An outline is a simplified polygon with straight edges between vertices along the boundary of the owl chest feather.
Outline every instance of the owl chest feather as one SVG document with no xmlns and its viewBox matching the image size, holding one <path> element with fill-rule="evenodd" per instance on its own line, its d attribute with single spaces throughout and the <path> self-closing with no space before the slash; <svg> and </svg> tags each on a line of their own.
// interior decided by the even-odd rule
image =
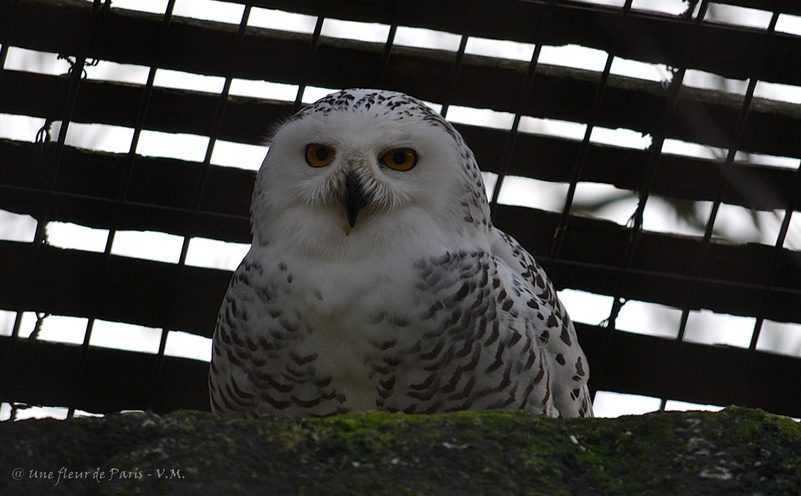
<svg viewBox="0 0 801 496">
<path fill-rule="evenodd" d="M 289 345 L 272 365 L 296 368 L 297 362 L 306 360 L 315 377 L 325 378 L 345 399 L 346 409 L 370 409 L 382 406 L 391 409 L 408 409 L 410 399 L 418 409 L 443 408 L 441 391 L 452 393 L 454 405 L 461 407 L 475 390 L 478 396 L 484 390 L 497 389 L 497 383 L 504 383 L 502 368 L 499 377 L 474 373 L 479 370 L 497 371 L 502 361 L 514 364 L 519 373 L 525 366 L 531 371 L 539 358 L 519 353 L 516 348 L 531 347 L 532 343 L 524 328 L 519 329 L 514 348 L 499 347 L 508 329 L 507 311 L 511 301 L 501 288 L 490 255 L 479 251 L 468 253 L 443 252 L 438 257 L 396 260 L 392 263 L 364 261 L 362 265 L 300 261 L 285 256 L 272 277 L 283 284 L 284 290 L 277 293 L 270 304 L 301 309 Z M 296 274 L 292 267 L 303 267 L 302 274 Z"/>
<path fill-rule="evenodd" d="M 285 254 L 266 278 L 272 281 L 267 285 L 275 289 L 264 306 L 278 310 L 262 312 L 260 320 L 251 330 L 269 340 L 276 339 L 271 332 L 277 325 L 287 329 L 278 339 L 283 347 L 268 364 L 278 374 L 283 374 L 282 369 L 306 368 L 308 374 L 324 381 L 346 398 L 347 409 L 371 409 L 376 407 L 375 398 L 381 368 L 390 349 L 410 348 L 419 339 L 420 325 L 414 325 L 420 316 L 409 310 L 420 307 L 419 291 L 415 290 L 415 276 L 412 264 L 401 261 L 389 264 L 379 259 L 355 264 L 304 260 Z M 319 388 L 311 384 L 306 386 L 308 395 Z"/>
</svg>

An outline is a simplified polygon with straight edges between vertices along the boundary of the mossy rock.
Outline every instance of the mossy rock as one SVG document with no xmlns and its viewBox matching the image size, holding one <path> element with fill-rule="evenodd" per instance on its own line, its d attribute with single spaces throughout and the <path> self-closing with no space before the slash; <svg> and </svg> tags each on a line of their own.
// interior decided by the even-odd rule
<svg viewBox="0 0 801 496">
<path fill-rule="evenodd" d="M 801 492 L 801 426 L 793 420 L 755 410 L 731 407 L 719 412 L 671 412 L 607 419 L 548 419 L 517 412 L 469 412 L 424 416 L 373 412 L 299 420 L 276 418 L 231 421 L 198 412 L 179 412 L 161 416 L 137 412 L 63 421 L 44 419 L 0 424 L 0 494 L 271 494 L 445 495 L 574 494 L 789 495 Z"/>
</svg>

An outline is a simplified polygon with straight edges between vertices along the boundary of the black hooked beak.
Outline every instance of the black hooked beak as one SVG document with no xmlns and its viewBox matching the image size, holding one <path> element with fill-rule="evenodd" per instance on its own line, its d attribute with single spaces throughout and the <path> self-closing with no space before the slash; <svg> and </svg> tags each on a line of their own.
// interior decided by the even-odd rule
<svg viewBox="0 0 801 496">
<path fill-rule="evenodd" d="M 360 210 L 367 205 L 367 197 L 366 197 L 361 183 L 357 177 L 350 173 L 346 178 L 344 198 L 343 199 L 347 214 L 348 222 L 351 228 L 355 227 L 357 216 Z"/>
</svg>

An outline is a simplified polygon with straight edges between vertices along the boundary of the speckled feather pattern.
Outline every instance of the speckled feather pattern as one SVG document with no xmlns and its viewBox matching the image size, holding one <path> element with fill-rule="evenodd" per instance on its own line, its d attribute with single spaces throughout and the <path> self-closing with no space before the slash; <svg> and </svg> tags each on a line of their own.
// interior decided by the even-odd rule
<svg viewBox="0 0 801 496">
<path fill-rule="evenodd" d="M 589 371 L 573 325 L 543 269 L 515 240 L 492 225 L 481 175 L 472 153 L 454 128 L 422 102 L 401 93 L 354 89 L 333 93 L 300 111 L 278 131 L 257 179 L 252 208 L 253 245 L 233 276 L 220 311 L 214 337 L 209 382 L 212 411 L 227 417 L 254 417 L 273 413 L 298 417 L 374 409 L 422 414 L 470 409 L 517 409 L 554 417 L 591 416 L 592 410 L 587 384 Z M 368 199 L 354 226 L 349 227 L 341 200 L 346 179 L 356 177 Z M 377 158 L 384 150 L 399 146 L 414 148 L 420 157 L 416 167 L 401 173 L 383 168 Z M 323 143 L 337 153 L 333 164 L 318 170 L 303 163 L 302 150 L 307 143 Z"/>
</svg>

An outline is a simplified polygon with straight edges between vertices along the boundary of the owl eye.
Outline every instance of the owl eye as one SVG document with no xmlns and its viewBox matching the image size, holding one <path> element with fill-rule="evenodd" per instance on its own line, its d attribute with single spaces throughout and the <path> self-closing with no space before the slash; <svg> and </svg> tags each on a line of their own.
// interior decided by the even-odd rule
<svg viewBox="0 0 801 496">
<path fill-rule="evenodd" d="M 381 160 L 383 164 L 392 169 L 398 171 L 407 171 L 413 168 L 417 162 L 417 153 L 413 150 L 409 148 L 397 148 L 388 151 L 381 156 Z"/>
<path fill-rule="evenodd" d="M 313 167 L 323 167 L 329 165 L 334 159 L 334 151 L 330 148 L 324 145 L 311 143 L 306 146 L 305 157 L 307 164 Z"/>
</svg>

